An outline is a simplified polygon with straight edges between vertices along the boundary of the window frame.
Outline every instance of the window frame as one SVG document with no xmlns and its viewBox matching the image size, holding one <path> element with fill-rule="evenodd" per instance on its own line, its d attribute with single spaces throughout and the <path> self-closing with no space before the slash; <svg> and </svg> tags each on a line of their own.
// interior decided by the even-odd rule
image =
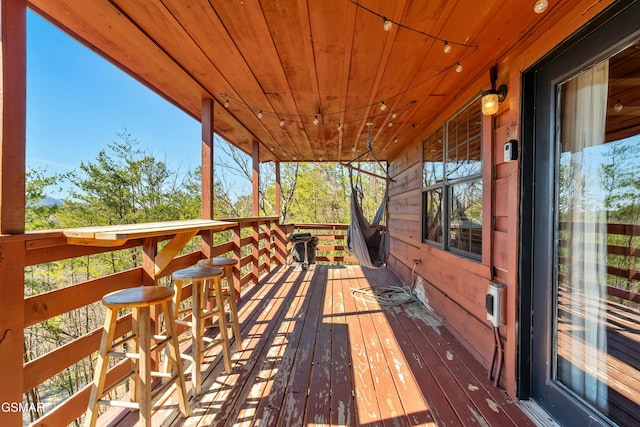
<svg viewBox="0 0 640 427">
<path fill-rule="evenodd" d="M 487 190 L 484 173 L 485 151 L 484 131 L 485 121 L 480 108 L 478 108 L 478 118 L 479 122 L 477 136 L 479 140 L 479 149 L 480 155 L 479 168 L 471 174 L 448 177 L 447 165 L 451 163 L 447 155 L 449 150 L 451 137 L 449 125 L 477 102 L 480 107 L 481 96 L 478 94 L 448 118 L 432 132 L 425 137 L 422 142 L 422 185 L 421 189 L 422 219 L 422 243 L 476 261 L 482 261 L 485 242 L 485 212 L 487 208 L 485 194 Z M 482 222 L 480 234 L 481 238 L 481 247 L 478 253 L 452 246 L 451 229 L 451 193 L 456 186 L 473 183 L 478 181 L 482 188 L 480 198 L 482 206 Z M 441 157 L 439 162 L 428 162 L 432 164 L 439 164 L 440 168 L 439 174 L 435 174 L 433 181 L 427 185 L 425 150 L 430 139 L 438 134 L 442 135 Z M 427 239 L 427 234 L 433 226 L 429 224 L 429 212 L 427 206 L 428 194 L 436 194 L 440 191 L 441 197 L 439 219 L 436 224 L 441 227 L 440 233 L 435 235 L 441 237 L 440 241 Z M 467 143 L 476 137 L 475 133 L 466 139 Z M 458 145 L 461 141 L 455 140 Z"/>
</svg>

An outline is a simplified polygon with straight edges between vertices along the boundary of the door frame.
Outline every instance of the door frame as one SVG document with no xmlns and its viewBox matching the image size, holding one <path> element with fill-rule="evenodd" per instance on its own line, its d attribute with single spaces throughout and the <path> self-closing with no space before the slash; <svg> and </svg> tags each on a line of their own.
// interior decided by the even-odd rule
<svg viewBox="0 0 640 427">
<path fill-rule="evenodd" d="M 556 248 L 555 229 L 555 190 L 557 175 L 554 162 L 557 157 L 556 135 L 557 85 L 591 65 L 609 57 L 632 39 L 638 37 L 640 30 L 637 21 L 640 14 L 640 0 L 622 0 L 615 3 L 578 32 L 525 71 L 522 76 L 522 119 L 520 186 L 520 236 L 518 309 L 519 321 L 517 361 L 517 397 L 522 400 L 533 400 L 562 425 L 611 425 L 608 421 L 562 388 L 552 378 L 552 342 L 554 338 L 553 323 L 555 308 L 553 282 L 555 273 L 553 261 Z"/>
</svg>

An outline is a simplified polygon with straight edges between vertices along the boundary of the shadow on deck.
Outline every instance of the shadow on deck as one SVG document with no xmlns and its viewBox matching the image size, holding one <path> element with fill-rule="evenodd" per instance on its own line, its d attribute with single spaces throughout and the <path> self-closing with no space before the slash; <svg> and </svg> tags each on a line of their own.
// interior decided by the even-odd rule
<svg viewBox="0 0 640 427">
<path fill-rule="evenodd" d="M 388 269 L 369 270 L 356 266 L 312 266 L 307 272 L 293 266 L 278 268 L 262 280 L 260 285 L 244 290 L 240 311 L 244 350 L 233 354 L 233 374 L 225 374 L 218 350 L 206 356 L 203 390 L 200 396 L 191 399 L 191 416 L 185 419 L 179 414 L 173 394 L 163 401 L 154 413 L 153 425 L 188 426 L 254 426 L 303 426 L 310 425 L 355 426 L 476 425 L 525 426 L 534 424 L 502 390 L 493 387 L 486 377 L 486 372 L 421 303 L 413 302 L 392 306 L 364 301 L 352 295 L 352 288 L 401 285 L 399 281 Z M 122 426 L 136 424 L 136 412 L 110 409 L 99 420 L 100 425 Z"/>
</svg>

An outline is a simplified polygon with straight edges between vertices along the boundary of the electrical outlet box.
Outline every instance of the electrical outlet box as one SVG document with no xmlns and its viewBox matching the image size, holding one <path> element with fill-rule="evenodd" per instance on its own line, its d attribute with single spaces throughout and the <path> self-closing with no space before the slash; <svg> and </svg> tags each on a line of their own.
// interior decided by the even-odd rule
<svg viewBox="0 0 640 427">
<path fill-rule="evenodd" d="M 487 319 L 491 322 L 493 326 L 505 325 L 505 300 L 504 295 L 506 287 L 505 285 L 497 283 L 491 283 L 489 286 L 485 302 L 487 313 Z"/>
<path fill-rule="evenodd" d="M 513 139 L 510 139 L 504 146 L 504 162 L 508 162 L 510 161 L 517 160 L 518 155 L 517 140 Z"/>
</svg>

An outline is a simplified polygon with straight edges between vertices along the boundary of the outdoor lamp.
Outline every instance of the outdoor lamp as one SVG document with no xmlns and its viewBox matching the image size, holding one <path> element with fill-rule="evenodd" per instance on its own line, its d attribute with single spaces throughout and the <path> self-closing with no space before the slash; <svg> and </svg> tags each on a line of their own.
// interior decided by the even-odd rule
<svg viewBox="0 0 640 427">
<path fill-rule="evenodd" d="M 507 85 L 501 85 L 497 90 L 493 89 L 483 92 L 482 97 L 482 113 L 485 115 L 493 115 L 497 113 L 499 108 L 499 103 L 503 102 L 506 97 L 507 91 Z"/>
<path fill-rule="evenodd" d="M 496 91 L 497 67 L 495 66 L 490 69 L 491 89 L 482 93 L 482 111 L 483 115 L 493 115 L 497 113 L 499 108 L 499 103 L 503 102 L 506 97 L 508 89 L 506 85 L 500 85 Z"/>
</svg>

